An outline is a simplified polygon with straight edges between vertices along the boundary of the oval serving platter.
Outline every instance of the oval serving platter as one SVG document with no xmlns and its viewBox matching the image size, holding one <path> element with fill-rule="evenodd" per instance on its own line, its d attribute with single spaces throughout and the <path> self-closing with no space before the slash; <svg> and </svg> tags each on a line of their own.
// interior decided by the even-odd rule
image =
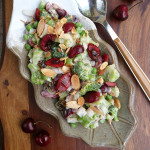
<svg viewBox="0 0 150 150">
<path fill-rule="evenodd" d="M 134 87 L 131 81 L 124 77 L 120 71 L 121 77 L 117 80 L 117 84 L 120 90 L 120 94 L 119 98 L 122 106 L 118 113 L 118 117 L 120 121 L 118 122 L 113 121 L 111 125 L 107 123 L 101 124 L 98 128 L 94 129 L 85 129 L 83 126 L 79 125 L 75 128 L 71 128 L 69 125 L 55 106 L 56 99 L 45 98 L 40 95 L 40 90 L 41 92 L 42 87 L 33 85 L 35 93 L 35 97 L 37 105 L 45 112 L 50 114 L 54 116 L 59 122 L 62 131 L 64 135 L 81 139 L 85 142 L 91 146 L 96 147 L 108 147 L 113 148 L 124 149 L 127 142 L 129 138 L 135 130 L 137 125 L 137 118 L 133 107 L 134 103 L 134 91 L 135 93 Z M 23 39 L 23 35 L 25 31 L 24 24 L 19 20 L 27 20 L 27 17 L 22 14 L 22 10 L 31 10 L 31 11 L 35 10 L 41 0 L 13 0 L 13 9 L 11 21 L 8 32 L 7 37 L 7 45 L 10 50 L 18 57 L 19 61 L 19 67 L 21 75 L 27 80 L 30 81 L 30 73 L 27 67 L 28 62 L 27 53 L 24 47 L 25 43 Z M 87 18 L 81 15 L 76 4 L 75 0 L 46 0 L 52 3 L 54 2 L 64 9 L 70 14 L 77 16 L 83 24 L 85 28 L 89 31 L 90 35 L 94 40 L 100 44 L 100 49 L 104 52 L 108 52 L 110 59 L 110 63 L 114 63 L 119 71 L 119 68 L 116 54 L 113 48 L 99 37 L 95 26 L 93 22 Z"/>
</svg>

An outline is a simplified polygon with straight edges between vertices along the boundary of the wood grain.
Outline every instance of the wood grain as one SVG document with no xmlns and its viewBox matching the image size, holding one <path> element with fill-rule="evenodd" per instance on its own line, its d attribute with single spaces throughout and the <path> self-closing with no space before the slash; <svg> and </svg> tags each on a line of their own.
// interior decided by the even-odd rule
<svg viewBox="0 0 150 150">
<path fill-rule="evenodd" d="M 67 137 L 61 134 L 60 130 L 59 125 L 56 120 L 51 116 L 41 111 L 37 106 L 35 102 L 32 85 L 22 78 L 19 72 L 18 62 L 16 57 L 5 47 L 5 54 L 4 58 L 3 65 L 0 71 L 0 119 L 1 119 L 4 131 L 5 143 L 5 150 L 42 150 L 40 149 L 62 150 L 111 150 L 107 148 L 91 148 L 82 141 L 77 139 Z M 149 43 L 150 35 L 150 12 L 150 1 L 147 0 L 142 4 L 136 7 L 129 12 L 129 17 L 127 21 L 121 22 L 117 21 L 111 17 L 110 13 L 118 5 L 126 2 L 122 0 L 108 0 L 108 21 L 114 29 L 133 56 L 137 61 L 148 77 L 150 78 L 150 41 Z M 149 140 L 150 136 L 150 125 L 149 127 L 150 119 L 149 115 L 150 113 L 150 106 L 149 102 L 145 96 L 126 65 L 124 61 L 116 49 L 120 66 L 120 70 L 129 78 L 132 80 L 136 87 L 135 104 L 135 109 L 139 119 L 139 124 L 137 129 L 129 141 L 127 145 L 127 150 L 149 150 L 150 144 Z M 49 131 L 51 135 L 51 144 L 45 148 L 41 148 L 36 145 L 34 141 L 34 135 L 31 135 L 31 141 L 29 135 L 22 132 L 20 128 L 20 124 L 21 120 L 28 116 L 32 116 L 36 120 L 42 120 L 47 122 L 53 126 L 52 130 L 48 128 L 44 125 L 40 124 L 38 128 L 43 128 Z M 12 0 L 5 0 L 5 35 L 6 35 L 8 28 L 10 20 L 12 8 Z M 97 24 L 97 26 L 100 36 L 109 43 L 115 48 L 115 46 L 105 30 L 101 26 Z M 7 79 L 8 81 L 9 84 L 7 84 Z"/>
</svg>

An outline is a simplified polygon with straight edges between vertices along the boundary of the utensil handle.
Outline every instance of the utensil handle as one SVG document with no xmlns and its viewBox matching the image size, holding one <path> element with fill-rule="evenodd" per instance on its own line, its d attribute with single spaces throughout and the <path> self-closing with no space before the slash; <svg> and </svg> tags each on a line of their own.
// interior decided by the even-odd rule
<svg viewBox="0 0 150 150">
<path fill-rule="evenodd" d="M 114 41 L 117 46 L 119 49 L 124 58 L 130 69 L 139 83 L 144 92 L 150 101 L 150 81 L 141 68 L 135 60 L 131 54 L 119 38 L 116 38 Z"/>
</svg>

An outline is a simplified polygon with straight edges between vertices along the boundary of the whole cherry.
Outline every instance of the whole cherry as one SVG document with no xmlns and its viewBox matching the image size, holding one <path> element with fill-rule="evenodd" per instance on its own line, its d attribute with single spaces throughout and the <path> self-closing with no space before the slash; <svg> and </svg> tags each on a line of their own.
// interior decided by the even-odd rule
<svg viewBox="0 0 150 150">
<path fill-rule="evenodd" d="M 114 9 L 113 14 L 116 19 L 123 21 L 127 19 L 128 17 L 128 11 L 132 9 L 134 7 L 142 2 L 143 2 L 143 0 L 139 2 L 134 5 L 130 8 L 128 10 L 128 6 L 123 4 L 124 5 L 120 5 Z M 136 1 L 134 0 L 130 0 L 130 2 Z"/>
<path fill-rule="evenodd" d="M 22 127 L 22 130 L 26 133 L 31 133 L 35 132 L 36 128 L 36 124 L 41 123 L 45 123 L 47 126 L 52 127 L 47 123 L 42 121 L 34 122 L 34 119 L 32 118 L 28 118 L 24 120 L 21 127 Z"/>
<path fill-rule="evenodd" d="M 36 143 L 40 146 L 47 146 L 50 142 L 50 136 L 48 132 L 44 130 L 42 130 L 36 134 L 35 139 Z"/>
</svg>

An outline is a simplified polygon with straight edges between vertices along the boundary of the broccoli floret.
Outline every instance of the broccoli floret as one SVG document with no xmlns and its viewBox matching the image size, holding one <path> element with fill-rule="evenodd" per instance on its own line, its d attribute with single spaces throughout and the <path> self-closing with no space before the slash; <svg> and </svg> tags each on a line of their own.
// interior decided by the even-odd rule
<svg viewBox="0 0 150 150">
<path fill-rule="evenodd" d="M 58 50 L 59 47 L 60 49 L 59 44 L 60 43 L 54 42 L 51 47 L 51 51 L 52 57 L 57 58 L 61 58 L 66 56 L 65 51 L 64 49 L 62 52 L 60 52 Z"/>
<path fill-rule="evenodd" d="M 83 62 L 79 61 L 74 65 L 73 72 L 77 74 L 81 80 L 85 80 L 84 81 L 89 79 L 89 74 L 91 73 L 92 67 L 91 68 L 90 64 L 86 63 L 85 65 Z"/>
<path fill-rule="evenodd" d="M 84 95 L 88 92 L 91 91 L 96 91 L 102 86 L 98 83 L 92 82 L 94 83 L 88 83 L 83 86 L 80 91 L 80 95 Z"/>
<path fill-rule="evenodd" d="M 38 66 L 35 65 L 31 63 L 28 65 L 29 70 L 30 68 L 31 74 L 31 81 L 33 84 L 40 85 L 44 84 L 45 80 L 43 80 L 42 75 L 42 74 L 39 69 Z"/>
<path fill-rule="evenodd" d="M 103 76 L 104 76 L 104 80 L 107 82 L 110 81 L 111 82 L 115 82 L 120 76 L 119 72 L 117 71 L 114 64 L 112 65 L 110 65 L 106 67 L 105 72 Z"/>
<path fill-rule="evenodd" d="M 115 119 L 117 117 L 118 109 L 118 108 L 112 105 L 111 105 L 108 110 L 112 117 L 113 116 Z"/>
</svg>

